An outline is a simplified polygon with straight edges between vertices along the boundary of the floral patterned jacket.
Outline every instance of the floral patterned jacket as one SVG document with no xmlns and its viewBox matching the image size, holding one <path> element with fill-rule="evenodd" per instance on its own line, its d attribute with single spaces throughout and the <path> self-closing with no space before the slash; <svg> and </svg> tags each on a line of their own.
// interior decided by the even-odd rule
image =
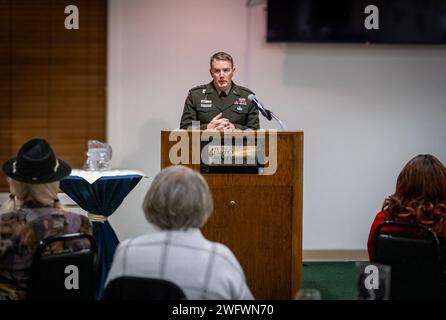
<svg viewBox="0 0 446 320">
<path fill-rule="evenodd" d="M 78 214 L 62 211 L 48 207 L 43 207 L 39 208 L 27 208 L 21 209 L 7 213 L 0 214 L 0 300 L 9 299 L 14 300 L 24 299 L 26 295 L 27 283 L 29 279 L 33 256 L 39 242 L 47 237 L 77 232 L 92 234 L 92 227 L 87 217 Z M 65 243 L 57 242 L 51 248 L 51 252 L 61 252 L 67 250 L 77 251 L 89 247 L 88 241 L 80 239 Z"/>
</svg>

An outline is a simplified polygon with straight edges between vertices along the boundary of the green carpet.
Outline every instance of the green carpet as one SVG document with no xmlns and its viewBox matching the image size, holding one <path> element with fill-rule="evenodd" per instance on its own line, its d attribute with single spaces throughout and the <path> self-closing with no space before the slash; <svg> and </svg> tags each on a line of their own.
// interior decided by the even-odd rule
<svg viewBox="0 0 446 320">
<path fill-rule="evenodd" d="M 303 262 L 303 275 L 302 288 L 314 288 L 320 291 L 322 300 L 354 300 L 356 295 L 356 273 L 355 262 Z"/>
</svg>

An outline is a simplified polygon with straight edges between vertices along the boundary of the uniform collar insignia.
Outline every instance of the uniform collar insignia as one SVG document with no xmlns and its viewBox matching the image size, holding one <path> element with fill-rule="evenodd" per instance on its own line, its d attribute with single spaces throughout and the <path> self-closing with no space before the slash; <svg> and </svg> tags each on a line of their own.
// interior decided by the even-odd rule
<svg viewBox="0 0 446 320">
<path fill-rule="evenodd" d="M 232 86 L 233 84 L 232 91 L 235 95 L 240 96 L 240 93 L 236 84 L 235 84 L 233 81 Z"/>
<path fill-rule="evenodd" d="M 208 94 L 214 92 L 214 91 L 217 92 L 217 91 L 214 87 L 212 80 L 211 82 L 207 84 L 205 93 Z M 232 92 L 234 94 L 238 96 L 240 96 L 240 92 L 239 91 L 236 84 L 233 81 L 232 83 L 232 87 L 228 95 Z"/>
<path fill-rule="evenodd" d="M 205 92 L 206 94 L 214 92 L 214 90 L 215 90 L 212 82 L 211 82 L 207 84 L 206 87 Z"/>
</svg>

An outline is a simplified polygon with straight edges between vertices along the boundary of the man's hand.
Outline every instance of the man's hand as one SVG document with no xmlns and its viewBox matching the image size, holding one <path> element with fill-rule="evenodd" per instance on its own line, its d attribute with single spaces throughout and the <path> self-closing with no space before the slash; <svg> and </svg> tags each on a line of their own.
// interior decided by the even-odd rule
<svg viewBox="0 0 446 320">
<path fill-rule="evenodd" d="M 232 123 L 228 121 L 229 122 L 225 123 L 224 127 L 222 129 L 223 131 L 227 131 L 227 130 L 231 131 L 235 129 L 234 123 L 233 125 Z"/>
<path fill-rule="evenodd" d="M 225 118 L 220 118 L 222 117 L 222 113 L 220 113 L 216 116 L 215 116 L 207 126 L 207 129 L 215 129 L 221 131 L 227 130 L 231 130 L 235 129 L 235 127 L 229 120 Z"/>
</svg>

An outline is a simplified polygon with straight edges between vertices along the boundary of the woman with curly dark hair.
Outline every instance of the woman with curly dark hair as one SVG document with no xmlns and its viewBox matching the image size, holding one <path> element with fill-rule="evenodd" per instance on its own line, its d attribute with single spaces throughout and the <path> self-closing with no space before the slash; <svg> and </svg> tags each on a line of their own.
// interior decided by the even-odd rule
<svg viewBox="0 0 446 320">
<path fill-rule="evenodd" d="M 375 229 L 381 224 L 386 221 L 392 221 L 414 223 L 422 224 L 433 229 L 440 238 L 446 238 L 446 167 L 434 156 L 428 154 L 426 155 L 418 155 L 409 161 L 398 176 L 395 193 L 384 200 L 382 211 L 377 214 L 370 230 L 368 241 L 368 252 L 370 258 L 372 250 L 372 241 Z"/>
</svg>

